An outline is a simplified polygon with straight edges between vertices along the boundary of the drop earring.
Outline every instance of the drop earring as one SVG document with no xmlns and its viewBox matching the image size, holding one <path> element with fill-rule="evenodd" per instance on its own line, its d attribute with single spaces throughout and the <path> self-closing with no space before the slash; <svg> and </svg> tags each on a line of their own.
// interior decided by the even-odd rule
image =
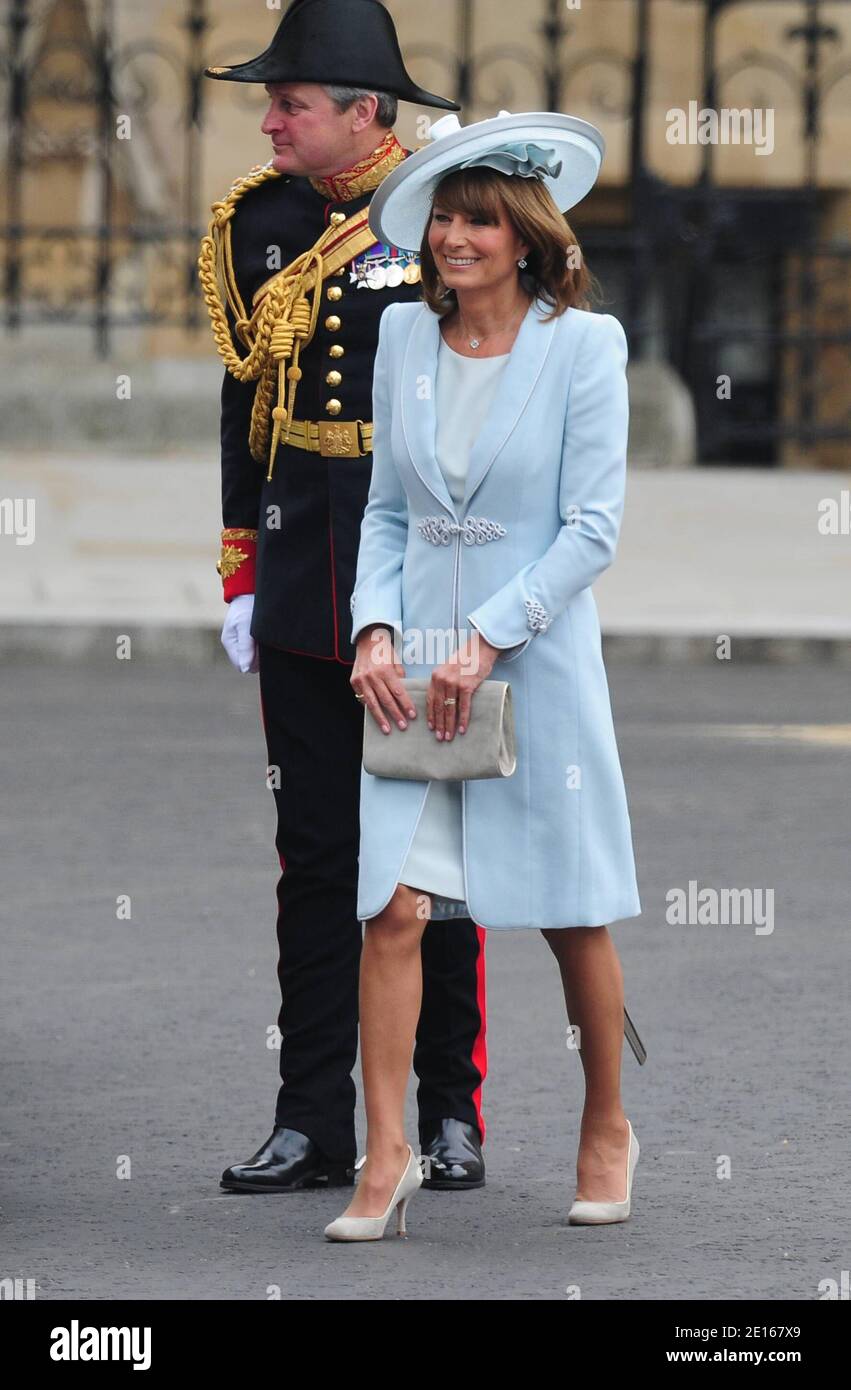
<svg viewBox="0 0 851 1390">
<path fill-rule="evenodd" d="M 520 269 L 525 269 L 528 263 L 526 257 L 522 257 L 517 263 Z"/>
</svg>

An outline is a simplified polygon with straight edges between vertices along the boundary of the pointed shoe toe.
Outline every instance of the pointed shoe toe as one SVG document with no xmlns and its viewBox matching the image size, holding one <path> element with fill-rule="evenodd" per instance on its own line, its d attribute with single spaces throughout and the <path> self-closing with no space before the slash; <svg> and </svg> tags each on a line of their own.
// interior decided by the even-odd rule
<svg viewBox="0 0 851 1390">
<path fill-rule="evenodd" d="M 324 1234 L 329 1241 L 346 1242 L 378 1240 L 382 1239 L 392 1211 L 396 1208 L 397 1218 L 396 1235 L 403 1236 L 407 1234 L 405 1219 L 408 1202 L 415 1191 L 422 1185 L 423 1175 L 420 1160 L 409 1145 L 406 1166 L 384 1213 L 375 1217 L 340 1216 L 326 1226 Z"/>
</svg>

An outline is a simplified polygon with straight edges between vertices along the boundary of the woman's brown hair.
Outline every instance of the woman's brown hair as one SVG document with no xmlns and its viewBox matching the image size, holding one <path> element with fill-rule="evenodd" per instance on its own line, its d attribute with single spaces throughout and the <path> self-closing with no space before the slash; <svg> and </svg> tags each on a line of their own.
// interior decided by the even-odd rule
<svg viewBox="0 0 851 1390">
<path fill-rule="evenodd" d="M 499 224 L 501 208 L 521 239 L 529 244 L 526 269 L 521 272 L 521 279 L 527 289 L 554 310 L 547 318 L 559 317 L 568 307 L 589 308 L 599 289 L 598 283 L 586 266 L 578 240 L 541 179 L 504 174 L 486 165 L 452 171 L 439 183 L 434 195 L 442 209 L 480 218 L 491 224 Z M 434 313 L 443 316 L 455 307 L 457 297 L 453 289 L 447 293 L 436 267 L 429 243 L 430 214 L 420 249 L 420 258 L 424 301 Z"/>
</svg>

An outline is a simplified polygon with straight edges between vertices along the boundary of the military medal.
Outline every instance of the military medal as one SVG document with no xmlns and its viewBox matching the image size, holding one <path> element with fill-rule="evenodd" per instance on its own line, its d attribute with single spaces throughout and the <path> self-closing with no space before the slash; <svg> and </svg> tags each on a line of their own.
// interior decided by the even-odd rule
<svg viewBox="0 0 851 1390">
<path fill-rule="evenodd" d="M 385 288 L 395 288 L 403 283 L 410 284 L 418 283 L 420 276 L 419 264 L 401 256 L 396 248 L 383 243 L 376 243 L 373 247 L 352 263 L 350 278 L 352 284 L 356 284 L 359 289 L 381 290 Z"/>
<path fill-rule="evenodd" d="M 379 290 L 385 287 L 387 283 L 387 269 L 377 261 L 368 265 L 366 270 L 365 281 L 369 288 L 375 290 Z"/>
</svg>

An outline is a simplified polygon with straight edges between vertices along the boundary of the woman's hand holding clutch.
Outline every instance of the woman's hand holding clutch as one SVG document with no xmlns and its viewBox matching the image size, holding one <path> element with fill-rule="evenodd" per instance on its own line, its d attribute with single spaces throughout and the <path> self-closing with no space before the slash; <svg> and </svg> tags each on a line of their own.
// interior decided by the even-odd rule
<svg viewBox="0 0 851 1390">
<path fill-rule="evenodd" d="M 500 650 L 492 645 L 476 631 L 473 637 L 458 648 L 450 660 L 435 668 L 432 674 L 426 700 L 428 727 L 434 730 L 436 739 L 450 741 L 456 732 L 464 734 L 470 722 L 472 701 L 475 691 L 490 674 Z"/>
<path fill-rule="evenodd" d="M 436 780 L 464 781 L 514 775 L 517 759 L 510 683 L 487 679 L 500 651 L 478 635 L 428 675 L 405 678 L 403 667 L 395 660 L 394 631 L 376 623 L 360 632 L 356 644 L 356 659 L 350 682 L 356 696 L 369 709 L 371 717 L 364 720 L 363 769 L 374 777 L 420 782 Z M 456 731 L 469 735 L 453 749 L 447 748 Z M 471 723 L 472 698 L 478 690 L 476 721 Z M 394 730 L 389 720 L 395 718 L 404 736 Z"/>
<path fill-rule="evenodd" d="M 416 719 L 416 712 L 402 684 L 405 673 L 404 668 L 395 658 L 392 630 L 379 625 L 374 625 L 363 630 L 358 637 L 356 645 L 356 657 L 350 681 L 353 690 L 385 734 L 391 733 L 387 717 L 394 718 L 402 730 L 407 728 L 406 718 Z"/>
<path fill-rule="evenodd" d="M 464 734 L 470 724 L 472 700 L 476 690 L 490 675 L 500 650 L 489 643 L 476 631 L 475 635 L 461 646 L 448 661 L 435 668 L 431 677 L 426 702 L 428 725 L 439 741 L 450 741 L 456 732 Z M 416 712 L 404 687 L 405 668 L 396 660 L 392 630 L 377 624 L 362 630 L 356 644 L 356 658 L 350 681 L 353 690 L 385 735 L 390 733 L 388 718 L 395 719 L 400 729 L 407 729 L 407 720 L 416 718 Z"/>
</svg>

